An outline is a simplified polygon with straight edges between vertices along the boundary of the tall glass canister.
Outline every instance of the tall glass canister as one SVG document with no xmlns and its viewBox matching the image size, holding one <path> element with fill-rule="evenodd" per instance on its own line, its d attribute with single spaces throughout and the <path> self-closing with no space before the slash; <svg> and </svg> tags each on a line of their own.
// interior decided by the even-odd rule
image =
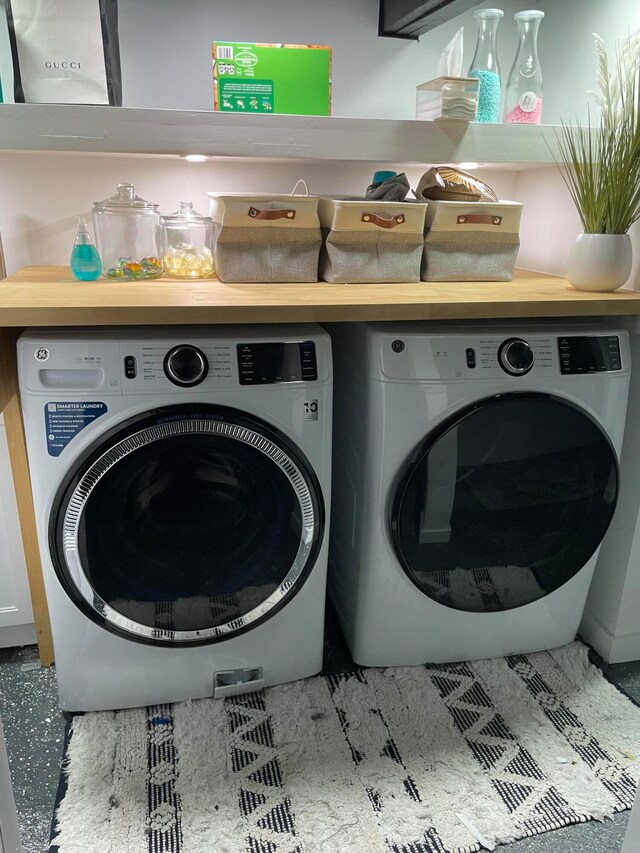
<svg viewBox="0 0 640 853">
<path fill-rule="evenodd" d="M 477 122 L 496 123 L 500 121 L 500 111 L 502 90 L 500 71 L 497 54 L 497 32 L 499 23 L 504 14 L 502 10 L 489 8 L 476 11 L 474 15 L 477 27 L 477 41 L 475 53 L 467 76 L 479 78 L 480 82 L 478 99 Z"/>
<path fill-rule="evenodd" d="M 505 97 L 505 122 L 512 123 L 541 124 L 542 111 L 543 79 L 537 49 L 537 39 L 540 23 L 544 16 L 544 12 L 539 10 L 529 10 L 516 13 L 514 17 L 518 27 L 518 47 L 515 59 L 508 79 Z"/>
<path fill-rule="evenodd" d="M 115 195 L 103 201 L 95 203 L 93 209 L 94 228 L 104 275 L 110 278 L 123 280 L 154 279 L 162 275 L 162 265 L 158 257 L 157 241 L 159 225 L 158 205 L 147 201 L 137 196 L 133 185 L 129 183 L 119 183 Z"/>
</svg>

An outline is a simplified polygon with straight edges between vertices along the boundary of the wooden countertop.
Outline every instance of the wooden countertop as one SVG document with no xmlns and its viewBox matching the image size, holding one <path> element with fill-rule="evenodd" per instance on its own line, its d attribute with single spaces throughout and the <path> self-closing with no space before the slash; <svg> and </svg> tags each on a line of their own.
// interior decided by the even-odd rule
<svg viewBox="0 0 640 853">
<path fill-rule="evenodd" d="M 564 278 L 517 270 L 513 282 L 452 282 L 389 284 L 329 284 L 324 282 L 305 284 L 224 284 L 217 280 L 181 281 L 163 279 L 133 283 L 104 281 L 82 283 L 73 279 L 67 266 L 28 266 L 0 283 L 0 327 L 103 325 L 214 324 L 231 323 L 368 321 L 420 319 L 428 320 L 623 315 L 640 314 L 640 292 L 623 290 L 607 293 L 591 293 L 575 290 Z"/>
</svg>

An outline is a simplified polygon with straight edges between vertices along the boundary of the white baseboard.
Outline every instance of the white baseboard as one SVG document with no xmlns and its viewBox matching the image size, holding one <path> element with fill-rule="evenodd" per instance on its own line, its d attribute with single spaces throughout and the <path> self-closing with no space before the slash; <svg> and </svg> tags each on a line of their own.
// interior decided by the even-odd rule
<svg viewBox="0 0 640 853">
<path fill-rule="evenodd" d="M 617 636 L 611 633 L 594 617 L 590 613 L 585 613 L 579 628 L 579 633 L 582 638 L 593 647 L 598 654 L 607 662 L 613 664 L 640 660 L 640 632 L 631 634 Z"/>
<path fill-rule="evenodd" d="M 0 648 L 16 647 L 21 646 L 36 644 L 36 633 L 34 624 L 22 624 L 13 626 L 0 627 Z"/>
</svg>

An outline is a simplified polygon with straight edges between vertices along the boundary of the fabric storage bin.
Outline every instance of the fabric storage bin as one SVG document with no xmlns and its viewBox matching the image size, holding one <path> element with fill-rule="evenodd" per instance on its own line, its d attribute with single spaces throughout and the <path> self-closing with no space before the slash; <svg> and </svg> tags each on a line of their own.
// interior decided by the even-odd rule
<svg viewBox="0 0 640 853">
<path fill-rule="evenodd" d="M 213 253 L 215 266 L 219 279 L 224 282 L 318 282 L 318 263 L 321 240 L 317 198 L 305 196 L 225 193 L 208 193 L 210 200 L 210 215 L 213 220 Z"/>
<path fill-rule="evenodd" d="M 429 201 L 425 222 L 424 255 L 422 265 L 422 281 L 511 281 L 520 244 L 519 229 L 522 207 L 521 203 L 509 201 L 488 202 Z"/>
<path fill-rule="evenodd" d="M 426 203 L 358 200 L 339 200 L 320 198 L 319 212 L 323 238 L 323 244 L 320 255 L 320 275 L 325 281 L 334 283 L 417 282 L 420 278 Z"/>
</svg>

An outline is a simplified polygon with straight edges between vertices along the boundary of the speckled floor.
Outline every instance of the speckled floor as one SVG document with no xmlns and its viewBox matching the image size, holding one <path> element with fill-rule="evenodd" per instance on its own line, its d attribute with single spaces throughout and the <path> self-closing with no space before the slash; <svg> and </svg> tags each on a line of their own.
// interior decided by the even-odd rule
<svg viewBox="0 0 640 853">
<path fill-rule="evenodd" d="M 48 845 L 53 805 L 58 782 L 63 745 L 65 722 L 58 708 L 55 668 L 40 668 L 36 646 L 20 649 L 0 649 L 0 707 L 8 750 L 15 798 L 19 814 L 22 839 L 25 853 L 44 853 Z"/>
<path fill-rule="evenodd" d="M 0 706 L 8 748 L 25 853 L 46 853 L 63 745 L 65 722 L 57 707 L 55 668 L 40 669 L 35 646 L 23 649 L 0 650 Z M 627 811 L 604 823 L 593 822 L 548 833 L 498 848 L 506 853 L 617 853 L 622 843 L 628 818 Z M 325 674 L 354 668 L 334 618 L 330 612 L 328 620 L 328 640 L 325 647 Z M 640 703 L 640 662 L 604 668 L 608 675 L 627 693 Z"/>
</svg>

